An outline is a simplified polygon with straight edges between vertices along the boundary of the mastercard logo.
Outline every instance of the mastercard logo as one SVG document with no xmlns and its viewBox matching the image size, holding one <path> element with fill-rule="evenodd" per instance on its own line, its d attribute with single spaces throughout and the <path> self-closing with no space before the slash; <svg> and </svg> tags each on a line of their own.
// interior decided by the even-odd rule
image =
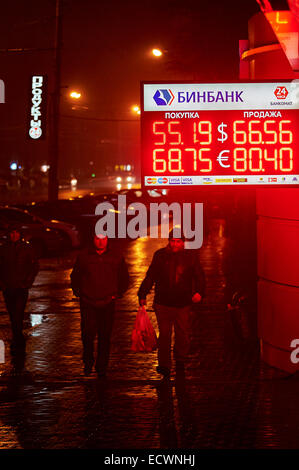
<svg viewBox="0 0 299 470">
<path fill-rule="evenodd" d="M 153 177 L 147 177 L 146 179 L 146 183 L 149 184 L 157 184 L 159 185 L 168 184 L 168 178 L 164 177 L 157 177 L 159 178 Z"/>
<path fill-rule="evenodd" d="M 146 181 L 147 183 L 148 184 L 156 184 L 157 182 L 157 178 L 155 178 L 149 177 L 149 179 L 148 177 Z"/>
</svg>

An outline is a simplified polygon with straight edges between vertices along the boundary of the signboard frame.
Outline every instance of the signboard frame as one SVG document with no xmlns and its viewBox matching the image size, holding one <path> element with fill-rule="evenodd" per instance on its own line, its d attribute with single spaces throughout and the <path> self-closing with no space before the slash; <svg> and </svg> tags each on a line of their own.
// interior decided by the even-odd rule
<svg viewBox="0 0 299 470">
<path fill-rule="evenodd" d="M 29 89 L 27 126 L 26 127 L 26 137 L 31 141 L 36 141 L 45 140 L 47 135 L 48 105 L 48 76 L 45 74 L 32 74 L 30 77 Z"/>
<path fill-rule="evenodd" d="M 233 103 L 233 107 L 226 104 L 222 109 L 224 111 L 234 111 L 239 110 L 244 112 L 248 111 L 256 114 L 260 112 L 271 114 L 275 111 L 288 110 L 297 111 L 296 117 L 299 121 L 299 80 L 260 80 L 250 81 L 246 80 L 210 82 L 198 81 L 141 81 L 141 114 L 140 118 L 141 132 L 141 183 L 142 187 L 147 189 L 154 188 L 166 189 L 173 188 L 177 189 L 182 187 L 192 189 L 205 187 L 209 187 L 244 188 L 255 188 L 259 187 L 270 188 L 278 187 L 289 188 L 299 187 L 299 130 L 296 129 L 296 134 L 298 141 L 298 150 L 295 170 L 296 173 L 291 172 L 287 181 L 287 174 L 282 171 L 271 176 L 268 171 L 263 180 L 262 175 L 258 175 L 261 181 L 257 182 L 252 182 L 255 178 L 247 179 L 244 185 L 242 181 L 234 182 L 233 179 L 242 179 L 242 174 L 225 175 L 210 173 L 207 177 L 211 176 L 215 179 L 211 182 L 203 182 L 203 178 L 197 178 L 200 183 L 193 182 L 196 181 L 196 175 L 192 175 L 192 184 L 182 182 L 184 178 L 174 174 L 174 178 L 180 178 L 181 183 L 175 184 L 170 184 L 169 182 L 172 175 L 163 171 L 159 174 L 149 174 L 145 167 L 146 150 L 148 131 L 145 127 L 148 117 L 161 112 L 172 114 L 183 115 L 207 111 L 210 103 L 215 104 L 216 96 L 216 92 L 209 91 L 210 94 L 206 101 L 205 105 L 192 103 L 193 107 L 186 106 L 186 97 L 181 95 L 183 106 L 175 105 L 171 106 L 174 101 L 176 92 L 172 92 L 170 87 L 192 87 L 200 86 L 217 88 L 222 87 L 233 87 L 248 86 L 253 89 L 254 86 L 261 84 L 261 88 L 265 86 L 274 86 L 282 88 L 287 85 L 289 87 L 293 84 L 292 90 L 294 97 L 296 93 L 296 101 L 290 105 L 284 98 L 277 98 L 278 102 L 278 106 L 273 106 L 269 103 L 268 107 L 257 105 L 247 108 L 241 102 L 239 108 L 237 103 Z M 164 97 L 159 94 L 157 98 L 161 97 L 167 104 L 163 105 L 159 108 L 155 104 L 149 105 L 145 100 L 146 96 L 145 87 L 149 86 L 157 89 L 161 86 L 170 93 Z M 216 178 L 231 180 L 230 182 L 216 183 Z M 196 98 L 195 93 L 192 97 L 189 92 L 189 102 Z M 221 110 L 217 108 L 208 110 L 211 112 Z M 274 178 L 272 183 L 270 180 L 265 181 L 266 178 Z M 273 94 L 273 101 L 276 97 Z M 153 99 L 154 93 L 151 98 Z"/>
</svg>

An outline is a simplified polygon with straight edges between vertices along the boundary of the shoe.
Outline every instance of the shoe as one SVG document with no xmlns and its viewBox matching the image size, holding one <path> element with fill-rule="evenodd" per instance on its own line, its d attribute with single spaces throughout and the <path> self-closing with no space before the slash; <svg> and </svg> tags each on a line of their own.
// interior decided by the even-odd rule
<svg viewBox="0 0 299 470">
<path fill-rule="evenodd" d="M 161 366 L 157 366 L 156 371 L 157 369 L 157 372 L 161 374 L 165 377 L 170 377 L 170 369 L 166 367 Z"/>
</svg>

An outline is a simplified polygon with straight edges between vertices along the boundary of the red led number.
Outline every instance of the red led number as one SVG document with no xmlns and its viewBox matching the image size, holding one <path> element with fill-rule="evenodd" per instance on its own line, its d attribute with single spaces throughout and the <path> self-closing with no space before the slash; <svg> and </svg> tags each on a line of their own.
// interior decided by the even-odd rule
<svg viewBox="0 0 299 470">
<path fill-rule="evenodd" d="M 293 133 L 285 128 L 287 124 L 292 122 L 289 120 L 283 120 L 279 121 L 278 126 L 278 131 L 270 127 L 277 122 L 273 120 L 265 120 L 262 125 L 260 120 L 252 120 L 248 121 L 248 126 L 247 130 L 244 125 L 247 122 L 244 120 L 237 120 L 233 122 L 233 142 L 238 145 L 247 143 L 254 144 L 274 144 L 278 143 L 284 144 L 288 144 L 292 143 L 293 139 Z M 264 140 L 263 135 L 264 133 L 268 136 L 272 136 L 272 139 L 268 140 Z"/>
<path fill-rule="evenodd" d="M 213 161 L 225 150 L 230 156 L 232 166 L 235 173 L 244 173 L 248 171 L 254 173 L 261 173 L 267 171 L 264 167 L 266 162 L 271 163 L 271 170 L 290 172 L 294 169 L 293 150 L 289 145 L 293 143 L 293 133 L 290 129 L 291 120 L 283 120 L 277 121 L 273 119 L 263 120 L 254 119 L 248 121 L 235 119 L 232 123 L 232 139 L 234 147 L 221 148 L 215 151 L 213 147 L 212 121 L 183 122 L 179 121 L 155 121 L 152 125 L 152 131 L 154 136 L 153 163 L 153 172 L 158 173 L 184 173 L 184 162 L 188 164 L 191 172 L 211 173 L 213 168 Z M 182 139 L 182 127 L 187 130 Z M 274 146 L 266 149 L 263 145 Z M 221 123 L 226 127 L 230 124 Z M 215 144 L 219 144 L 215 138 Z"/>
<path fill-rule="evenodd" d="M 210 145 L 212 141 L 212 125 L 211 121 L 199 121 L 197 124 L 196 121 L 193 125 L 193 143 L 198 143 L 201 145 Z M 200 138 L 203 136 L 205 136 L 205 139 Z M 197 134 L 198 133 L 200 137 L 199 139 Z"/>
<path fill-rule="evenodd" d="M 165 121 L 155 121 L 153 124 L 153 134 L 157 136 L 159 136 L 157 141 L 153 143 L 155 144 L 153 145 L 164 145 L 167 143 L 170 145 L 180 145 L 182 140 L 181 137 L 181 132 L 180 132 L 174 128 L 178 125 L 180 125 L 180 121 L 172 121 L 168 122 L 167 128 L 167 132 L 163 129 L 165 129 Z M 168 139 L 167 136 L 170 135 L 173 140 Z"/>
</svg>

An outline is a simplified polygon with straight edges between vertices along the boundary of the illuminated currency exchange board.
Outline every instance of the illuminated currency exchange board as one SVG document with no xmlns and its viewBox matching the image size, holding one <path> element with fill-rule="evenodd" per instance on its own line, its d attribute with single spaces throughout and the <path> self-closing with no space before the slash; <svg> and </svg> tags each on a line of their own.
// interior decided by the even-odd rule
<svg viewBox="0 0 299 470">
<path fill-rule="evenodd" d="M 299 185 L 299 83 L 294 82 L 211 83 L 142 83 L 141 138 L 142 172 L 142 184 L 146 187 L 169 187 L 173 186 L 222 185 L 242 186 L 255 185 Z"/>
</svg>

